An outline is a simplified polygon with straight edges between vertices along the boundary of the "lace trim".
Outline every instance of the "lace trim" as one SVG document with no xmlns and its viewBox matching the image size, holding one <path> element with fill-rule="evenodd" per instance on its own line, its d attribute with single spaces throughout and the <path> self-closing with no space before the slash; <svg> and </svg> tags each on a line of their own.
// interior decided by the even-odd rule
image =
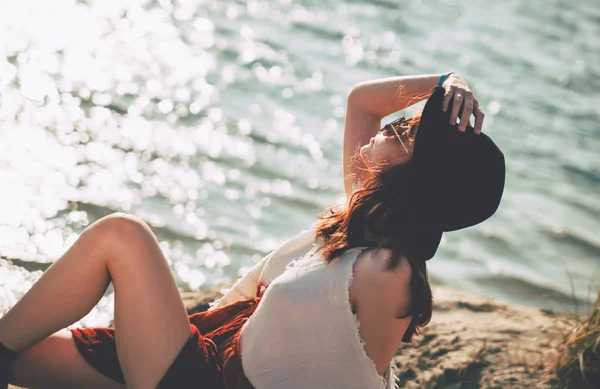
<svg viewBox="0 0 600 389">
<path fill-rule="evenodd" d="M 297 267 L 297 266 L 306 262 L 310 260 L 315 254 L 318 249 L 321 245 L 319 242 L 314 242 L 311 249 L 303 255 L 297 259 L 294 259 L 289 262 L 286 266 L 285 270 L 288 270 Z"/>
<path fill-rule="evenodd" d="M 392 361 L 390 361 L 390 364 L 387 370 L 386 369 L 387 378 L 386 378 L 388 382 L 386 388 L 389 389 L 400 389 L 400 388 L 397 382 L 397 378 L 395 374 Z"/>
<path fill-rule="evenodd" d="M 346 283 L 346 298 L 345 300 L 346 310 L 351 318 L 350 322 L 353 327 L 355 338 L 360 347 L 362 358 L 369 364 L 373 377 L 377 376 L 380 381 L 379 385 L 381 389 L 386 389 L 388 388 L 386 379 L 378 373 L 375 363 L 368 355 L 365 348 L 366 344 L 360 335 L 360 323 L 357 316 L 353 311 L 350 301 L 350 293 L 349 289 L 354 277 L 354 272 L 353 265 L 365 249 L 366 248 L 355 248 L 351 250 L 359 249 L 360 251 L 354 261 L 351 261 L 349 274 Z"/>
</svg>

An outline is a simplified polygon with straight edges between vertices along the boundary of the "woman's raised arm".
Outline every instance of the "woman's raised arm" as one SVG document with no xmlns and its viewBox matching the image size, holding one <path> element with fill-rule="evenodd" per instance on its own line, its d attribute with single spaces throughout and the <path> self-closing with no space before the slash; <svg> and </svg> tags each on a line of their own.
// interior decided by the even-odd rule
<svg viewBox="0 0 600 389">
<path fill-rule="evenodd" d="M 359 147 L 368 143 L 371 137 L 375 135 L 380 128 L 382 118 L 390 114 L 401 110 L 426 98 L 439 81 L 441 74 L 434 75 L 406 76 L 380 79 L 358 83 L 353 87 L 348 95 L 343 147 L 343 170 L 345 189 L 347 199 L 351 195 L 353 185 L 360 167 L 353 161 L 353 157 Z"/>
</svg>

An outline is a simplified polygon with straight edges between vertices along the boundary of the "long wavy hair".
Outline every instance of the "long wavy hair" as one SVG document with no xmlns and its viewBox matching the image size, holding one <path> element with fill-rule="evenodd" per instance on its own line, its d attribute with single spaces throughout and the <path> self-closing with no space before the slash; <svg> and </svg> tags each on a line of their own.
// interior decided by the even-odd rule
<svg viewBox="0 0 600 389">
<path fill-rule="evenodd" d="M 410 285 L 411 303 L 409 312 L 397 318 L 404 318 L 413 315 L 409 326 L 402 339 L 403 342 L 410 342 L 414 334 L 419 334 L 421 328 L 427 325 L 431 319 L 433 302 L 431 288 L 429 282 L 426 262 L 411 252 L 415 232 L 412 227 L 416 218 L 414 204 L 415 194 L 412 190 L 415 173 L 412 160 L 408 159 L 402 163 L 391 166 L 381 166 L 368 174 L 363 174 L 364 184 L 352 194 L 347 208 L 328 208 L 324 215 L 320 216 L 315 228 L 317 237 L 323 239 L 324 243 L 321 250 L 326 261 L 330 262 L 348 250 L 357 247 L 367 247 L 375 249 L 385 248 L 391 250 L 392 254 L 387 271 L 397 267 L 403 256 L 407 259 L 412 271 Z M 414 118 L 409 123 L 419 121 Z"/>
</svg>

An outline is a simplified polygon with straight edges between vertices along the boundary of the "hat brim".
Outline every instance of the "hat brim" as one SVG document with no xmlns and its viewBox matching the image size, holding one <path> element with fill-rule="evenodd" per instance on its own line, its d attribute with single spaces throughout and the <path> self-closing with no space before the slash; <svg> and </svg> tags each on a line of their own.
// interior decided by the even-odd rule
<svg viewBox="0 0 600 389">
<path fill-rule="evenodd" d="M 442 230 L 422 230 L 415 234 L 416 237 L 411 250 L 410 255 L 421 260 L 425 261 L 429 260 L 434 257 L 440 244 L 443 234 Z"/>
</svg>

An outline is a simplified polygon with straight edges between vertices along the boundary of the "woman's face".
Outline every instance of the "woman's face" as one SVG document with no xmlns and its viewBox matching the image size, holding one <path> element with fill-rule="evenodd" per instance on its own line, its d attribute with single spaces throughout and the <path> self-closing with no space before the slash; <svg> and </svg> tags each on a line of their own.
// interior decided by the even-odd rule
<svg viewBox="0 0 600 389">
<path fill-rule="evenodd" d="M 369 169 L 381 166 L 392 166 L 404 162 L 411 156 L 413 147 L 413 137 L 416 132 L 411 136 L 408 135 L 410 131 L 408 126 L 395 126 L 396 132 L 390 126 L 386 126 L 383 130 L 378 132 L 375 136 L 371 138 L 369 143 L 360 148 L 360 155 L 366 165 Z"/>
</svg>

